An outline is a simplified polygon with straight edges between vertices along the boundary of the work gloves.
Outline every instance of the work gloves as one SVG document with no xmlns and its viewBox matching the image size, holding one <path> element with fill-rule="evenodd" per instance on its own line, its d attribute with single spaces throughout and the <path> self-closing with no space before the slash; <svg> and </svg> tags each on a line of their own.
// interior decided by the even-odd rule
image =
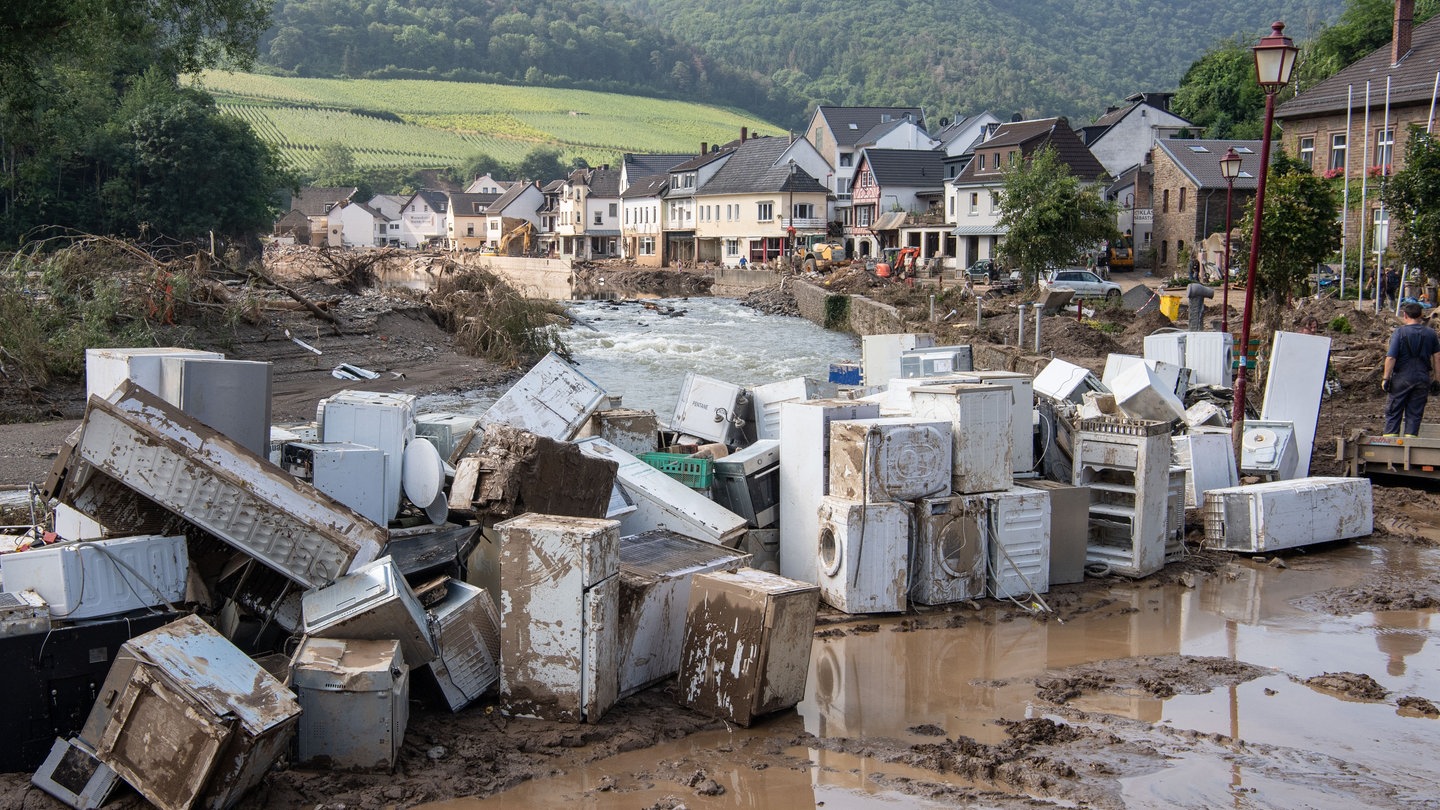
<svg viewBox="0 0 1440 810">
<path fill-rule="evenodd" d="M 1391 381 L 1388 379 L 1382 379 L 1380 386 L 1382 391 L 1387 393 L 1391 391 Z"/>
</svg>

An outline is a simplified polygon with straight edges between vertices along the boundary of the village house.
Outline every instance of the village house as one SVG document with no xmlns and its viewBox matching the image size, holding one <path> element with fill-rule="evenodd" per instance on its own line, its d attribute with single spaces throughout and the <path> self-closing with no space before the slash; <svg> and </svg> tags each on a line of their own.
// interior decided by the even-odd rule
<svg viewBox="0 0 1440 810">
<path fill-rule="evenodd" d="M 855 257 L 878 256 L 885 247 L 920 246 L 922 260 L 954 255 L 954 225 L 947 227 L 943 210 L 945 181 L 943 153 L 935 149 L 925 150 L 867 148 L 861 152 L 852 193 L 852 207 L 855 223 L 845 228 L 848 254 Z"/>
<path fill-rule="evenodd" d="M 545 206 L 545 196 L 538 183 L 531 181 L 511 183 L 507 190 L 486 208 L 484 229 L 485 245 L 502 253 L 513 253 L 514 249 L 508 241 L 522 236 L 525 226 L 529 225 L 530 235 L 529 253 L 536 254 L 539 247 L 537 236 L 541 220 L 540 210 Z M 524 249 L 526 244 L 522 241 L 519 248 Z"/>
<path fill-rule="evenodd" d="M 1231 147 L 1241 157 L 1240 172 L 1233 183 L 1232 226 L 1239 222 L 1246 206 L 1256 191 L 1260 167 L 1260 141 L 1242 141 L 1172 139 L 1158 141 L 1153 150 L 1153 243 L 1155 251 L 1155 272 L 1160 275 L 1187 274 L 1192 257 L 1203 266 L 1224 264 L 1222 259 L 1199 245 L 1208 239 L 1211 248 L 1222 242 L 1225 230 L 1227 183 L 1221 172 L 1220 161 Z"/>
<path fill-rule="evenodd" d="M 1149 266 L 1154 263 L 1148 259 L 1148 252 L 1153 246 L 1153 182 L 1154 174 L 1151 156 L 1147 154 L 1144 161 L 1123 171 L 1106 187 L 1105 198 L 1116 205 L 1117 229 L 1132 249 L 1138 266 Z"/>
<path fill-rule="evenodd" d="M 807 140 L 781 137 L 752 138 L 735 145 L 731 154 L 706 182 L 700 184 L 693 197 L 696 259 L 736 266 L 742 258 L 751 264 L 765 263 L 792 249 L 798 238 L 827 234 L 825 214 L 831 192 L 815 175 L 829 170 L 829 165 Z"/>
<path fill-rule="evenodd" d="M 482 193 L 452 193 L 448 194 L 445 218 L 446 224 L 446 248 L 450 250 L 477 250 L 487 242 L 486 215 L 488 207 L 500 197 L 498 193 L 480 192 Z"/>
<path fill-rule="evenodd" d="M 711 148 L 702 142 L 700 155 L 671 167 L 668 173 L 668 181 L 662 194 L 664 208 L 662 226 L 664 249 L 661 260 L 664 266 L 694 262 L 696 258 L 696 211 L 695 196 L 697 188 L 710 180 L 725 164 L 735 152 L 736 145 Z M 742 130 L 742 139 L 735 144 L 745 143 L 749 131 Z"/>
<path fill-rule="evenodd" d="M 464 189 L 464 193 L 498 195 L 503 194 L 516 182 L 496 179 L 491 174 L 487 173 L 474 178 Z"/>
<path fill-rule="evenodd" d="M 623 257 L 638 265 L 648 267 L 663 267 L 663 245 L 662 198 L 669 183 L 668 173 L 648 177 L 633 183 L 621 194 L 623 212 L 622 235 Z"/>
<path fill-rule="evenodd" d="M 965 267 L 978 260 L 996 257 L 996 248 L 1006 232 L 1000 222 L 1003 211 L 1000 194 L 1004 184 L 1003 169 L 1025 159 L 1046 146 L 1055 149 L 1059 159 L 1081 183 L 1092 184 L 1105 176 L 1105 170 L 1062 116 L 1004 123 L 998 126 L 990 137 L 975 146 L 972 159 L 946 188 L 945 212 L 956 240 L 956 267 Z"/>
<path fill-rule="evenodd" d="M 1359 252 L 1367 267 L 1388 244 L 1389 216 L 1378 197 L 1383 178 L 1403 168 L 1410 136 L 1431 128 L 1437 70 L 1440 61 L 1440 16 L 1414 27 L 1414 0 L 1396 0 L 1390 46 L 1376 50 L 1277 107 L 1276 122 L 1284 127 L 1280 142 L 1286 152 L 1310 166 L 1315 173 L 1349 185 L 1349 205 L 1343 215 L 1346 251 Z"/>
<path fill-rule="evenodd" d="M 946 117 L 939 119 L 940 129 L 932 136 L 939 141 L 938 149 L 942 152 L 946 180 L 953 179 L 962 171 L 972 157 L 974 146 L 990 135 L 1001 122 L 999 118 L 988 111 L 967 117 L 958 115 L 953 119 Z"/>
<path fill-rule="evenodd" d="M 555 229 L 558 253 L 562 256 L 585 260 L 620 256 L 620 172 L 604 165 L 594 169 L 578 169 L 572 172 L 566 180 L 559 195 Z"/>
<path fill-rule="evenodd" d="M 350 201 L 358 192 L 357 187 L 319 187 L 307 186 L 300 189 L 298 195 L 292 195 L 290 209 L 305 217 L 307 223 L 309 243 L 314 246 L 328 246 L 339 247 L 343 241 L 339 222 L 334 223 L 333 230 L 330 221 L 330 214 L 332 210 Z M 292 218 L 289 232 L 299 235 Z"/>
<path fill-rule="evenodd" d="M 367 204 L 356 201 L 351 201 L 331 211 L 330 218 L 332 223 L 338 223 L 343 246 L 349 248 L 385 247 L 392 220 L 382 212 Z"/>
<path fill-rule="evenodd" d="M 445 192 L 435 189 L 424 188 L 412 194 L 403 207 L 401 215 L 400 241 L 405 247 L 416 248 L 423 246 L 440 246 L 446 237 L 446 219 L 448 207 L 448 198 Z"/>
<path fill-rule="evenodd" d="M 1158 141 L 1187 135 L 1194 137 L 1202 134 L 1186 119 L 1169 111 L 1169 105 L 1173 93 L 1134 93 L 1124 99 L 1127 104 L 1111 107 L 1092 124 L 1082 127 L 1079 133 L 1090 151 L 1112 177 L 1117 177 L 1123 172 L 1143 163 L 1148 157 L 1152 148 Z"/>
<path fill-rule="evenodd" d="M 849 107 L 821 105 L 816 108 L 805 129 L 805 137 L 830 166 L 825 176 L 819 177 L 834 195 L 834 210 L 827 213 L 827 219 L 840 221 L 844 225 L 854 224 L 851 209 L 851 193 L 859 153 L 866 145 L 900 149 L 906 143 L 919 143 L 921 134 L 932 144 L 923 148 L 933 148 L 934 143 L 924 131 L 925 121 L 923 109 L 916 107 Z M 897 129 L 891 126 L 902 123 L 906 125 Z"/>
</svg>

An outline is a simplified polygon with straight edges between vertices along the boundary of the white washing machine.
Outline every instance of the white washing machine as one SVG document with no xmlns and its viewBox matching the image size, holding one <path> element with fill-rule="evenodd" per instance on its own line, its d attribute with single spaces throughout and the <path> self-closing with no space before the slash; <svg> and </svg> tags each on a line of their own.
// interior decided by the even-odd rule
<svg viewBox="0 0 1440 810">
<path fill-rule="evenodd" d="M 910 600 L 924 605 L 942 605 L 985 596 L 989 502 L 982 496 L 954 496 L 924 499 L 918 502 L 916 514 L 916 542 L 909 595 Z"/>
<path fill-rule="evenodd" d="M 825 496 L 819 509 L 818 554 L 817 564 L 821 599 L 836 609 L 853 614 L 900 612 L 906 609 L 908 584 L 909 506 L 901 503 L 861 503 L 833 496 Z"/>
<path fill-rule="evenodd" d="M 950 492 L 953 445 L 951 422 L 937 418 L 883 417 L 882 418 L 835 421 L 830 427 L 829 493 L 858 501 L 911 500 Z"/>
</svg>

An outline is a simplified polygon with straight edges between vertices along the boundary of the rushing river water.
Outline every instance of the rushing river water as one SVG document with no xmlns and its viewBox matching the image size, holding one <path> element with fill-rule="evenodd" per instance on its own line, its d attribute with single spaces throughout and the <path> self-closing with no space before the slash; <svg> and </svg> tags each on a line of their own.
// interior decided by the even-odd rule
<svg viewBox="0 0 1440 810">
<path fill-rule="evenodd" d="M 831 332 L 801 318 L 767 315 L 726 298 L 654 299 L 643 302 L 574 301 L 566 304 L 579 324 L 566 331 L 563 338 L 579 369 L 611 394 L 623 396 L 623 406 L 654 411 L 665 421 L 672 415 L 687 370 L 747 387 L 802 376 L 826 379 L 831 361 L 860 359 L 858 343 L 853 336 Z M 482 413 L 504 390 L 480 390 L 467 395 L 428 397 L 421 401 L 421 411 L 448 410 L 467 413 Z"/>
</svg>

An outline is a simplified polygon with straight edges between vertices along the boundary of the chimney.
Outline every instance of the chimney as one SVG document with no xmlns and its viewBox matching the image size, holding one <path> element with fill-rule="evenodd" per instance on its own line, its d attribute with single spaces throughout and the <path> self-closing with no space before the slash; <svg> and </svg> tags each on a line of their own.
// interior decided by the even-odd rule
<svg viewBox="0 0 1440 810">
<path fill-rule="evenodd" d="M 700 145 L 700 155 L 704 155 L 708 153 L 708 148 L 709 146 L 707 142 L 702 141 Z"/>
<path fill-rule="evenodd" d="M 740 130 L 740 140 L 743 144 L 748 138 L 748 127 L 742 126 Z"/>
<path fill-rule="evenodd" d="M 1393 27 L 1392 54 L 1392 66 L 1397 64 L 1408 54 L 1411 49 L 1414 12 L 1414 0 L 1396 0 Z"/>
</svg>

